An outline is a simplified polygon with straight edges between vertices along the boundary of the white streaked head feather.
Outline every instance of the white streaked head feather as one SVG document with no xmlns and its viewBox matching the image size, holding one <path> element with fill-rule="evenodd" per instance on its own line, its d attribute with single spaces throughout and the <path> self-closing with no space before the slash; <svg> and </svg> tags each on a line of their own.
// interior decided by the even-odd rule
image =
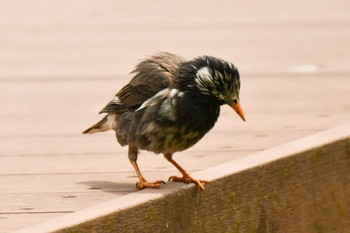
<svg viewBox="0 0 350 233">
<path fill-rule="evenodd" d="M 203 67 L 197 71 L 195 81 L 197 84 L 198 89 L 202 91 L 203 93 L 207 93 L 208 91 L 209 90 L 205 87 L 214 86 L 213 79 L 213 78 L 209 69 L 206 65 L 205 67 Z"/>
</svg>

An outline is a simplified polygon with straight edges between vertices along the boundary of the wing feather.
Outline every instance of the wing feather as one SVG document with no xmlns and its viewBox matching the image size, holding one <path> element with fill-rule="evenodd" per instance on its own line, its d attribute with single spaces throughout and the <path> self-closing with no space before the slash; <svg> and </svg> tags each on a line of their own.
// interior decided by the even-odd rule
<svg viewBox="0 0 350 233">
<path fill-rule="evenodd" d="M 138 109 L 142 104 L 144 102 L 162 90 L 173 85 L 173 81 L 171 80 L 176 79 L 177 71 L 181 63 L 185 62 L 185 59 L 174 54 L 165 52 L 161 52 L 143 61 L 142 61 L 136 66 L 135 70 L 131 72 L 135 74 L 131 81 L 121 89 L 111 101 L 102 109 L 100 113 L 104 113 L 123 112 Z"/>
</svg>

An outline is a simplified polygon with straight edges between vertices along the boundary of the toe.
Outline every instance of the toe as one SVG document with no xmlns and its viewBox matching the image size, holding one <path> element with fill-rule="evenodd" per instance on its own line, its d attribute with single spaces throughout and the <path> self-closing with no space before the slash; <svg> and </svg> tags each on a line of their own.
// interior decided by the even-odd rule
<svg viewBox="0 0 350 233">
<path fill-rule="evenodd" d="M 201 191 L 205 191 L 205 186 L 203 185 L 211 184 L 209 181 L 197 179 L 191 178 L 191 181 L 196 184 L 197 188 L 198 186 Z"/>
<path fill-rule="evenodd" d="M 196 184 L 200 189 L 201 191 L 205 191 L 205 189 L 204 185 L 200 182 L 196 183 Z"/>
<path fill-rule="evenodd" d="M 179 177 L 175 176 L 170 176 L 169 179 L 169 181 L 179 182 L 190 183 L 195 183 L 203 192 L 205 189 L 204 185 L 211 184 L 211 182 L 206 180 L 202 180 L 193 178 L 190 176 Z"/>
<path fill-rule="evenodd" d="M 193 181 L 188 177 L 184 177 L 170 176 L 168 180 L 170 181 L 179 182 L 190 183 Z"/>
<path fill-rule="evenodd" d="M 160 180 L 153 183 L 150 183 L 146 181 L 140 181 L 136 183 L 136 186 L 138 190 L 141 190 L 145 188 L 160 188 L 161 183 L 162 184 L 165 184 L 165 182 Z"/>
</svg>

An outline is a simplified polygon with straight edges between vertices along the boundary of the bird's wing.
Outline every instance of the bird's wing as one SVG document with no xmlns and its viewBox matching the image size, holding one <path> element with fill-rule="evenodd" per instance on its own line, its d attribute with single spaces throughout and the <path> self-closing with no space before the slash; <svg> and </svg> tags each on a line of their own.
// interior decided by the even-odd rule
<svg viewBox="0 0 350 233">
<path fill-rule="evenodd" d="M 144 102 L 155 95 L 160 91 L 171 86 L 172 86 L 172 80 L 176 77 L 176 73 L 180 64 L 186 61 L 185 59 L 174 54 L 163 52 L 161 52 L 141 62 L 136 66 L 135 71 L 132 71 L 135 75 L 131 81 L 119 91 L 113 99 L 102 109 L 100 113 L 124 112 L 125 111 L 135 110 L 141 106 L 143 102 Z"/>
</svg>

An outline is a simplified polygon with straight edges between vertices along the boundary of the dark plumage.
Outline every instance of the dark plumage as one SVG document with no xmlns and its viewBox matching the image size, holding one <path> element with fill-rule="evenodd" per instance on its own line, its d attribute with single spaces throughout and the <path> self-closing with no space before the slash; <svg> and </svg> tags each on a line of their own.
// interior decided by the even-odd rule
<svg viewBox="0 0 350 233">
<path fill-rule="evenodd" d="M 239 101 L 240 77 L 237 69 L 232 63 L 210 56 L 202 56 L 189 61 L 174 54 L 161 52 L 139 63 L 133 72 L 134 76 L 130 82 L 122 88 L 110 102 L 99 112 L 108 114 L 99 122 L 82 133 L 89 133 L 102 132 L 108 130 L 115 130 L 118 142 L 123 146 L 129 145 L 129 158 L 139 178 L 136 186 L 140 189 L 148 187 L 158 188 L 163 181 L 149 183 L 143 178 L 136 162 L 139 149 L 165 154 L 165 158 L 180 170 L 183 177 L 171 176 L 169 180 L 195 183 L 204 191 L 204 185 L 210 182 L 193 178 L 171 158 L 173 153 L 187 149 L 199 141 L 214 125 L 219 115 L 221 105 L 228 104 L 245 120 Z"/>
</svg>

